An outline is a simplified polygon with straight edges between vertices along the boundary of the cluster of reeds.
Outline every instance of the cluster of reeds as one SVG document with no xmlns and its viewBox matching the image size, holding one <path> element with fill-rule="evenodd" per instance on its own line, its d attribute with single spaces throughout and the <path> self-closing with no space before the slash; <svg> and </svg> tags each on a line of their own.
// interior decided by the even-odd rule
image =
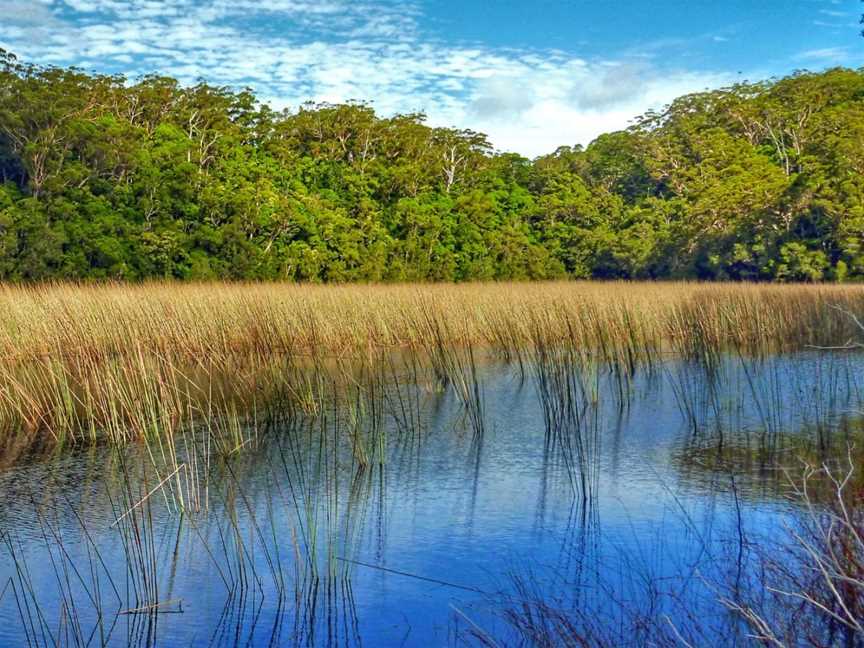
<svg viewBox="0 0 864 648">
<path fill-rule="evenodd" d="M 855 325 L 845 313 L 864 311 L 864 287 L 708 285 L 683 283 L 563 283 L 394 286 L 325 286 L 266 284 L 41 285 L 0 287 L 0 438 L 6 457 L 15 450 L 107 439 L 116 443 L 168 435 L 197 423 L 216 428 L 223 452 L 228 453 L 245 441 L 239 431 L 250 417 L 295 407 L 309 413 L 321 408 L 321 386 L 330 380 L 321 369 L 335 360 L 399 353 L 419 355 L 434 371 L 437 385 L 450 385 L 463 403 L 470 426 L 479 434 L 483 424 L 482 392 L 477 373 L 478 356 L 488 353 L 523 366 L 540 349 L 564 349 L 583 363 L 608 366 L 624 377 L 670 350 L 709 365 L 728 349 L 754 356 L 776 350 L 841 344 L 855 334 Z"/>
<path fill-rule="evenodd" d="M 533 347 L 534 353 L 529 362 L 534 379 L 538 398 L 542 408 L 545 428 L 544 449 L 549 458 L 560 458 L 566 469 L 574 495 L 586 503 L 596 495 L 598 473 L 597 462 L 600 440 L 599 427 L 600 421 L 599 392 L 600 368 L 584 361 L 583 357 L 572 347 L 567 345 L 550 348 L 539 338 Z M 614 384 L 621 385 L 621 380 L 614 380 Z"/>
<path fill-rule="evenodd" d="M 154 625 L 160 614 L 179 612 L 183 605 L 163 586 L 165 566 L 155 540 L 159 524 L 152 513 L 157 500 L 195 535 L 226 590 L 226 622 L 245 626 L 268 595 L 281 612 L 274 617 L 280 625 L 287 611 L 294 612 L 293 636 L 314 644 L 322 626 L 332 631 L 329 614 L 342 616 L 337 643 L 356 630 L 350 570 L 360 563 L 354 554 L 356 541 L 376 505 L 381 516 L 384 506 L 373 497 L 381 491 L 393 445 L 412 445 L 423 425 L 422 394 L 453 390 L 476 448 L 486 432 L 482 370 L 483 347 L 472 337 L 472 320 L 455 321 L 424 302 L 410 315 L 415 339 L 408 349 L 370 343 L 337 352 L 322 342 L 313 353 L 241 346 L 206 360 L 193 358 L 178 348 L 138 345 L 106 352 L 38 358 L 4 364 L 3 415 L 11 432 L 16 427 L 53 447 L 105 439 L 117 445 L 140 440 L 151 462 L 131 468 L 120 459 L 121 476 L 113 511 L 126 567 L 122 585 L 81 522 L 86 560 L 74 562 L 64 550 L 61 538 L 50 549 L 55 565 L 61 619 L 49 618 L 15 538 L 3 537 L 17 575 L 0 591 L 0 601 L 12 596 L 31 645 L 99 644 L 109 642 L 118 614 L 138 619 L 134 632 L 148 644 L 157 634 Z M 525 316 L 524 329 L 512 328 L 511 337 L 487 340 L 486 352 L 517 363 L 521 374 L 533 379 L 545 424 L 548 454 L 562 461 L 575 494 L 584 502 L 595 494 L 600 439 L 598 402 L 608 394 L 625 409 L 638 368 L 652 365 L 675 336 L 657 338 L 655 345 L 616 344 L 614 335 L 594 340 L 599 346 L 586 346 L 585 330 L 559 303 Z M 614 627 L 603 623 L 592 608 L 562 607 L 520 583 L 505 620 L 522 640 L 533 645 L 675 645 L 705 639 L 697 630 L 675 627 L 655 610 L 622 609 Z M 809 535 L 800 534 L 801 558 L 812 557 L 816 547 L 819 579 L 791 581 L 812 600 L 807 602 L 814 629 L 822 609 L 833 611 L 826 618 L 845 633 L 860 612 L 860 519 L 836 507 L 832 518 L 813 508 Z M 750 349 L 741 340 L 728 342 L 769 440 L 780 437 L 783 375 L 760 357 L 770 349 L 767 338 Z M 268 441 L 278 443 L 278 461 L 271 463 L 264 506 L 250 491 L 243 460 L 258 447 L 258 431 L 278 424 L 280 433 Z M 824 403 L 817 403 L 812 413 L 818 423 L 835 410 L 842 385 L 852 380 L 849 365 L 831 364 L 815 380 L 826 387 Z M 689 356 L 702 375 L 720 381 L 722 345 L 716 337 L 710 352 Z M 727 599 L 730 607 L 758 630 L 766 609 Z M 214 535 L 203 533 L 197 512 L 219 507 Z M 708 402 L 715 416 L 723 405 L 719 390 L 711 388 Z M 218 457 L 224 488 L 213 490 L 212 472 Z M 46 544 L 56 532 L 47 517 L 42 523 Z M 528 337 L 508 352 L 514 329 Z M 830 480 L 838 492 L 847 493 L 848 478 Z M 843 570 L 827 561 L 852 555 Z M 473 635 L 481 643 L 497 644 L 488 633 Z M 686 379 L 676 394 L 687 403 Z M 826 307 L 849 324 L 847 314 Z M 278 644 L 281 626 L 270 629 Z"/>
<path fill-rule="evenodd" d="M 513 353 L 527 347 L 539 328 L 547 340 L 571 339 L 575 346 L 601 354 L 604 360 L 637 359 L 669 347 L 699 355 L 733 346 L 754 351 L 819 344 L 836 344 L 854 334 L 854 323 L 831 305 L 859 313 L 864 309 L 864 287 L 797 285 L 712 285 L 689 283 L 560 283 L 454 285 L 332 286 L 269 284 L 192 284 L 3 286 L 0 290 L 0 352 L 5 361 L 51 357 L 124 355 L 139 350 L 163 357 L 211 358 L 242 353 L 347 354 L 374 348 L 449 346 L 465 344 Z"/>
<path fill-rule="evenodd" d="M 256 446 L 231 461 L 211 466 L 205 479 L 210 505 L 203 515 L 189 508 L 177 515 L 172 458 L 154 457 L 152 462 L 130 461 L 127 449 L 111 449 L 105 468 L 111 519 L 103 525 L 84 518 L 70 500 L 58 502 L 54 492 L 48 506 L 30 503 L 42 535 L 26 552 L 19 537 L 0 531 L 4 561 L 13 566 L 13 576 L 0 587 L 0 608 L 16 614 L 27 646 L 106 645 L 160 645 L 159 617 L 189 611 L 173 587 L 174 575 L 187 553 L 180 547 L 194 547 L 212 571 L 214 585 L 224 585 L 225 609 L 213 636 L 224 633 L 226 645 L 251 643 L 263 636 L 268 645 L 344 644 L 359 641 L 351 580 L 357 557 L 356 539 L 372 516 L 383 515 L 382 472 L 360 464 L 346 470 L 343 462 L 351 457 L 350 418 L 334 406 L 315 417 L 284 428 L 266 451 Z M 274 627 L 258 628 L 255 622 L 265 603 Z M 53 519 L 58 510 L 75 518 L 77 525 L 63 527 Z M 50 559 L 50 567 L 32 563 L 34 555 Z M 189 461 L 187 453 L 180 452 L 179 460 Z M 208 443 L 203 437 L 189 443 Z"/>
<path fill-rule="evenodd" d="M 864 646 L 864 491 L 861 484 L 860 465 L 850 450 L 844 465 L 806 465 L 800 479 L 790 479 L 791 494 L 797 513 L 772 545 L 760 547 L 757 578 L 744 593 L 737 587 L 721 599 L 723 604 L 746 623 L 753 638 L 763 645 L 781 648 L 803 645 L 822 647 L 843 646 L 853 648 Z"/>
<path fill-rule="evenodd" d="M 690 430 L 693 444 L 706 448 L 747 447 L 765 465 L 771 464 L 782 453 L 807 451 L 805 445 L 827 453 L 841 432 L 847 432 L 857 428 L 858 413 L 864 401 L 864 385 L 861 378 L 861 358 L 858 354 L 814 352 L 794 355 L 750 358 L 738 355 L 729 356 L 711 368 L 687 362 L 670 361 L 664 365 L 664 376 L 684 420 Z"/>
<path fill-rule="evenodd" d="M 610 583 L 598 572 L 587 581 L 576 579 L 549 587 L 549 576 L 525 569 L 511 573 L 511 591 L 500 594 L 493 604 L 504 627 L 471 627 L 464 629 L 473 644 L 485 646 L 524 645 L 550 647 L 753 645 L 786 648 L 802 646 L 858 648 L 864 645 L 864 491 L 859 454 L 850 447 L 844 460 L 802 465 L 800 472 L 786 474 L 788 506 L 784 524 L 768 530 L 768 536 L 754 535 L 743 525 L 734 476 L 729 473 L 737 516 L 732 528 L 719 533 L 710 525 L 701 531 L 685 511 L 683 522 L 696 534 L 696 562 L 684 561 L 678 576 L 661 576 L 620 550 L 614 555 L 615 575 Z"/>
</svg>

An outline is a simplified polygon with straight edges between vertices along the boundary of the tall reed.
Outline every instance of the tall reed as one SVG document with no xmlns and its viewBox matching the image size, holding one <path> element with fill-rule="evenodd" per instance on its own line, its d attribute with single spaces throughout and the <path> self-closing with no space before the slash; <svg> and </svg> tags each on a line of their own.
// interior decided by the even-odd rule
<svg viewBox="0 0 864 648">
<path fill-rule="evenodd" d="M 272 284 L 177 284 L 0 286 L 0 442 L 11 451 L 107 440 L 114 443 L 148 439 L 159 452 L 171 452 L 162 439 L 196 424 L 210 428 L 219 453 L 230 454 L 246 442 L 242 429 L 251 417 L 263 424 L 271 416 L 320 412 L 329 373 L 347 358 L 375 358 L 396 352 L 420 357 L 434 371 L 437 382 L 455 389 L 476 437 L 483 429 L 483 395 L 476 368 L 484 355 L 492 354 L 523 366 L 539 349 L 565 348 L 574 361 L 612 367 L 623 390 L 635 369 L 655 363 L 663 353 L 677 353 L 711 367 L 727 350 L 751 357 L 814 345 L 839 345 L 856 335 L 856 326 L 846 312 L 864 312 L 864 288 L 855 286 L 708 285 L 691 283 L 557 283 L 531 284 L 332 286 Z M 379 414 L 357 408 L 374 402 L 354 396 L 355 415 Z M 356 447 L 361 456 L 369 451 L 364 442 Z"/>
</svg>

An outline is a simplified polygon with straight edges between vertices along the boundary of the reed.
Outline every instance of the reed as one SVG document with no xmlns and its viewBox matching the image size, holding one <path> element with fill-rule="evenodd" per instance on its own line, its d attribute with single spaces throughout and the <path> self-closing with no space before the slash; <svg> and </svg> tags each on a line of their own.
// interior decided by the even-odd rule
<svg viewBox="0 0 864 648">
<path fill-rule="evenodd" d="M 759 578 L 742 593 L 737 588 L 721 598 L 721 603 L 746 623 L 751 637 L 761 645 L 779 647 L 801 645 L 804 636 L 808 645 L 861 647 L 864 643 L 864 507 L 862 503 L 860 477 L 860 458 L 855 457 L 850 446 L 845 462 L 817 466 L 805 464 L 801 478 L 790 478 L 791 498 L 798 506 L 797 515 L 781 532 L 781 541 L 769 548 L 762 548 L 758 556 Z"/>
<path fill-rule="evenodd" d="M 374 348 L 410 347 L 419 349 L 434 344 L 483 346 L 510 353 L 529 344 L 538 320 L 543 320 L 543 334 L 551 340 L 568 338 L 577 346 L 615 358 L 640 358 L 666 347 L 697 354 L 733 345 L 752 351 L 837 343 L 853 337 L 856 325 L 833 305 L 859 314 L 864 308 L 864 286 L 664 283 L 600 283 L 556 282 L 447 285 L 371 285 L 329 286 L 282 284 L 197 284 L 89 285 L 55 284 L 0 287 L 0 358 L 7 364 L 49 356 L 67 363 L 70 356 L 98 358 L 139 353 L 172 358 L 219 358 L 240 353 L 347 354 Z"/>
<path fill-rule="evenodd" d="M 54 284 L 0 287 L 0 443 L 18 451 L 35 447 L 56 447 L 106 440 L 118 444 L 140 439 L 155 442 L 194 426 L 209 428 L 218 452 L 227 456 L 245 444 L 244 427 L 250 419 L 265 425 L 269 417 L 320 413 L 332 370 L 342 371 L 345 359 L 382 357 L 395 352 L 422 357 L 420 364 L 434 372 L 433 382 L 454 389 L 476 434 L 483 432 L 483 397 L 475 366 L 489 354 L 525 367 L 538 357 L 537 349 L 557 349 L 579 364 L 612 367 L 625 390 L 628 376 L 640 367 L 653 365 L 663 354 L 676 353 L 711 367 L 730 349 L 748 357 L 815 346 L 841 346 L 859 333 L 850 313 L 864 313 L 864 287 L 801 285 L 710 285 L 691 283 L 601 283 L 555 282 L 534 284 L 398 285 L 189 284 L 95 285 Z M 354 393 L 355 415 L 379 415 L 377 411 L 357 409 L 369 405 L 363 389 Z M 370 454 L 365 442 L 356 446 L 360 457 Z"/>
</svg>

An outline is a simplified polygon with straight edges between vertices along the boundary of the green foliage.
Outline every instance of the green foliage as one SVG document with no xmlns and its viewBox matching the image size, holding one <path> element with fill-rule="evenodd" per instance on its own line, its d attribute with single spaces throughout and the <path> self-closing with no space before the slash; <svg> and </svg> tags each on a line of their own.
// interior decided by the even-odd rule
<svg viewBox="0 0 864 648">
<path fill-rule="evenodd" d="M 795 281 L 818 281 L 822 279 L 828 263 L 827 257 L 824 252 L 816 250 L 810 250 L 803 244 L 799 242 L 791 242 L 783 245 L 780 250 L 780 262 L 777 268 L 776 276 L 780 279 L 785 279 Z"/>
<path fill-rule="evenodd" d="M 368 104 L 306 104 L 296 111 L 274 112 L 250 94 L 202 84 L 185 88 L 169 77 L 147 76 L 131 84 L 121 77 L 88 75 L 79 70 L 25 65 L 0 49 L 0 279 L 29 281 L 55 278 L 139 280 L 153 277 L 188 279 L 285 279 L 301 281 L 457 281 L 488 279 L 693 277 L 703 279 L 805 281 L 864 279 L 864 71 L 838 69 L 681 97 L 661 112 L 644 115 L 631 130 L 601 136 L 587 147 L 565 147 L 535 160 L 494 152 L 484 135 L 472 131 L 429 127 L 421 113 L 380 118 Z"/>
</svg>

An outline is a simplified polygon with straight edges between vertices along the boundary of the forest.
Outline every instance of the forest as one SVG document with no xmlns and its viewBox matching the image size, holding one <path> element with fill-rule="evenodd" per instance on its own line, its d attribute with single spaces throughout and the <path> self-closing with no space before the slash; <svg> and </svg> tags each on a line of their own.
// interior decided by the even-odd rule
<svg viewBox="0 0 864 648">
<path fill-rule="evenodd" d="M 465 129 L 429 127 L 422 113 L 380 117 L 368 103 L 306 104 L 295 110 L 274 111 L 250 92 L 200 83 L 188 88 L 169 77 L 152 75 L 135 80 L 25 62 L 0 49 L 0 281 L 189 279 L 295 280 L 308 282 L 449 281 L 569 278 L 788 281 L 851 281 L 864 279 L 864 70 L 836 68 L 683 96 L 662 109 L 637 117 L 628 130 L 602 135 L 586 147 L 564 146 L 535 160 L 497 151 L 483 134 Z"/>
</svg>

